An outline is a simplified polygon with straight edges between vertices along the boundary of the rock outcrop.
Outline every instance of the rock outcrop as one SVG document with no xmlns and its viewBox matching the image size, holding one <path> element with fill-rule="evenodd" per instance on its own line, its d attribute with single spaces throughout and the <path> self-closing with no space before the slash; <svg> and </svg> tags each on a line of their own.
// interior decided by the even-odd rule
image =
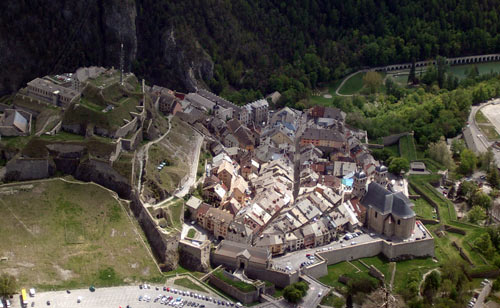
<svg viewBox="0 0 500 308">
<path fill-rule="evenodd" d="M 136 71 L 153 83 L 174 87 L 179 90 L 196 89 L 199 80 L 211 78 L 213 73 L 213 61 L 192 36 L 182 37 L 185 31 L 165 26 L 159 29 L 148 29 L 152 26 L 159 27 L 156 23 L 147 23 L 148 30 L 136 28 L 138 12 L 143 20 L 150 20 L 153 8 L 145 8 L 137 4 L 135 0 L 87 0 L 47 1 L 36 3 L 13 0 L 0 1 L 0 10 L 2 14 L 0 21 L 0 77 L 0 95 L 10 94 L 25 86 L 27 82 L 39 76 L 75 71 L 78 67 L 94 65 L 119 67 L 121 42 L 124 46 L 124 64 L 127 71 Z"/>
</svg>

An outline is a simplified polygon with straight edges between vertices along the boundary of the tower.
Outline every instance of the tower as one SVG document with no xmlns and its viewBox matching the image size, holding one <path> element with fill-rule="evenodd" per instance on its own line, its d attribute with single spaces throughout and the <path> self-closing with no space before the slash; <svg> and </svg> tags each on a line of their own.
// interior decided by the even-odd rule
<svg viewBox="0 0 500 308">
<path fill-rule="evenodd" d="M 354 179 L 352 195 L 357 198 L 360 199 L 365 195 L 366 191 L 367 177 L 365 172 L 361 170 L 362 171 L 357 171 L 354 175 Z"/>
<path fill-rule="evenodd" d="M 387 167 L 383 165 L 381 165 L 376 167 L 375 172 L 374 180 L 379 184 L 385 188 L 386 187 L 388 183 L 387 172 Z"/>
<path fill-rule="evenodd" d="M 120 85 L 123 85 L 123 74 L 124 68 L 123 70 L 124 64 L 124 58 L 123 47 L 123 43 L 121 43 L 120 60 Z"/>
</svg>

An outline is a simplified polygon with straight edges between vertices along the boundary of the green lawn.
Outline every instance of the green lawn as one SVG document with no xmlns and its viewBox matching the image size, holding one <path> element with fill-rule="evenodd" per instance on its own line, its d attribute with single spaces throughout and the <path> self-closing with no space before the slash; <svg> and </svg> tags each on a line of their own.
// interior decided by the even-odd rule
<svg viewBox="0 0 500 308">
<path fill-rule="evenodd" d="M 496 140 L 500 139 L 500 136 L 493 125 L 489 124 L 480 124 L 478 125 L 485 136 L 490 140 Z"/>
<path fill-rule="evenodd" d="M 390 75 L 389 79 L 390 78 L 392 78 L 395 82 L 401 86 L 407 86 L 408 80 L 408 74 L 398 74 L 397 76 L 395 75 Z"/>
<path fill-rule="evenodd" d="M 405 158 L 409 161 L 411 162 L 412 161 L 417 160 L 417 155 L 413 138 L 413 136 L 409 135 L 401 138 L 400 137 L 399 143 L 400 155 Z"/>
<path fill-rule="evenodd" d="M 486 63 L 481 63 L 471 64 L 461 65 L 451 66 L 449 67 L 448 72 L 456 76 L 460 79 L 462 79 L 466 77 L 466 72 L 471 69 L 475 67 L 476 65 L 478 69 L 480 74 L 486 74 L 492 72 L 490 71 L 496 72 L 500 72 L 500 62 L 488 62 Z"/>
<path fill-rule="evenodd" d="M 426 201 L 422 198 L 420 198 L 411 201 L 415 204 L 413 209 L 416 215 L 423 218 L 430 219 L 437 219 L 437 215 L 434 211 L 434 208 Z"/>
<path fill-rule="evenodd" d="M 189 238 L 194 238 L 196 234 L 196 230 L 194 228 L 190 228 L 188 231 L 187 236 Z"/>
<path fill-rule="evenodd" d="M 482 112 L 480 109 L 476 114 L 475 117 L 475 121 L 479 124 L 489 124 L 490 122 Z"/>
<path fill-rule="evenodd" d="M 363 277 L 368 278 L 372 277 L 368 273 L 368 269 L 362 265 L 358 260 L 349 263 L 347 262 L 342 262 L 328 266 L 328 274 L 325 276 L 319 278 L 319 281 L 327 285 L 338 288 L 342 288 L 346 286 L 337 280 L 341 275 L 345 275 L 349 277 Z"/>
<path fill-rule="evenodd" d="M 175 200 L 171 202 L 166 205 L 170 214 L 168 216 L 168 225 L 170 228 L 174 228 L 180 230 L 181 230 L 182 226 L 182 219 L 184 215 L 184 200 L 182 199 L 173 199 Z"/>
<path fill-rule="evenodd" d="M 314 95 L 310 96 L 308 100 L 310 106 L 319 105 L 328 106 L 332 104 L 333 99 L 336 95 L 336 91 L 342 81 L 342 79 L 329 84 L 326 88 L 327 89 L 318 89 L 319 94 L 321 95 Z M 326 98 L 322 95 L 329 94 L 333 97 L 331 98 Z"/>
<path fill-rule="evenodd" d="M 390 151 L 391 152 L 391 156 L 394 156 L 399 157 L 400 155 L 399 151 L 399 147 L 398 144 L 394 144 L 394 145 L 384 147 L 384 149 L 386 149 Z"/>
<path fill-rule="evenodd" d="M 218 270 L 213 273 L 213 275 L 222 280 L 230 285 L 231 285 L 243 292 L 251 292 L 255 290 L 256 290 L 255 286 L 244 282 L 242 281 L 234 281 L 226 276 L 224 274 L 222 270 Z"/>
<path fill-rule="evenodd" d="M 61 130 L 60 132 L 52 136 L 48 135 L 41 135 L 40 138 L 44 140 L 51 141 L 84 141 L 85 137 L 81 135 L 69 133 Z"/>
<path fill-rule="evenodd" d="M 345 95 L 350 95 L 358 93 L 363 87 L 363 78 L 365 74 L 366 73 L 359 72 L 350 77 L 339 90 L 339 93 Z"/>
<path fill-rule="evenodd" d="M 174 284 L 179 286 L 184 287 L 190 290 L 196 290 L 202 292 L 207 292 L 206 290 L 199 285 L 191 281 L 189 278 L 185 277 L 183 278 L 175 279 Z"/>
<path fill-rule="evenodd" d="M 0 272 L 8 272 L 14 274 L 19 282 L 19 287 L 29 287 L 34 286 L 42 290 L 57 289 L 85 288 L 92 284 L 101 287 L 155 279 L 161 276 L 152 257 L 145 246 L 143 234 L 135 219 L 129 217 L 123 204 L 116 200 L 109 191 L 93 184 L 78 184 L 68 183 L 61 180 L 52 180 L 35 184 L 9 185 L 0 186 L 0 214 L 0 233 L 2 237 L 0 244 L 0 255 L 9 257 L 6 262 L 0 262 Z M 15 194 L 4 194 L 12 189 Z"/>
</svg>

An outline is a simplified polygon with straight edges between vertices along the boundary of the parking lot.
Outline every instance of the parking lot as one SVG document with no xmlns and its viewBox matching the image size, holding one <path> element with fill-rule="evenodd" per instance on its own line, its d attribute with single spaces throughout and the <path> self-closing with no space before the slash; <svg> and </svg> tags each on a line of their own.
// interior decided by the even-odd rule
<svg viewBox="0 0 500 308">
<path fill-rule="evenodd" d="M 163 286 L 151 286 L 150 288 L 140 289 L 139 286 L 125 286 L 123 287 L 97 288 L 95 292 L 91 292 L 87 289 L 71 290 L 69 294 L 65 291 L 44 292 L 38 293 L 33 297 L 28 298 L 28 307 L 44 307 L 67 308 L 71 307 L 92 308 L 108 308 L 119 307 L 126 308 L 128 306 L 132 308 L 173 307 L 198 307 L 202 308 L 229 307 L 236 307 L 236 304 L 221 298 L 215 298 L 208 294 L 204 294 L 196 291 L 197 296 L 191 296 L 186 288 L 181 288 L 175 287 L 176 293 L 169 288 L 169 291 L 163 289 Z M 13 302 L 12 308 L 20 308 L 20 302 L 16 297 Z M 163 295 L 167 298 L 172 297 L 171 299 L 162 301 Z M 76 303 L 79 297 L 81 299 L 80 303 Z M 49 300 L 50 305 L 46 304 Z M 218 301 L 224 302 L 219 304 Z M 203 300 L 203 296 L 207 298 Z"/>
</svg>

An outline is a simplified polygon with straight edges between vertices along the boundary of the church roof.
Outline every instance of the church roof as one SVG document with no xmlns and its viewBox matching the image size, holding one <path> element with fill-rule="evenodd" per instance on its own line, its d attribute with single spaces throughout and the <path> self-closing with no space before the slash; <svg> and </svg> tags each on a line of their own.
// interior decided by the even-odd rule
<svg viewBox="0 0 500 308">
<path fill-rule="evenodd" d="M 383 215 L 390 213 L 398 217 L 403 218 L 409 218 L 415 216 L 414 212 L 411 208 L 412 204 L 410 200 L 401 192 L 393 193 L 389 191 L 377 183 L 375 182 L 371 182 L 368 187 L 368 190 L 364 197 L 359 202 L 366 207 L 370 207 L 375 209 L 375 210 Z"/>
</svg>

